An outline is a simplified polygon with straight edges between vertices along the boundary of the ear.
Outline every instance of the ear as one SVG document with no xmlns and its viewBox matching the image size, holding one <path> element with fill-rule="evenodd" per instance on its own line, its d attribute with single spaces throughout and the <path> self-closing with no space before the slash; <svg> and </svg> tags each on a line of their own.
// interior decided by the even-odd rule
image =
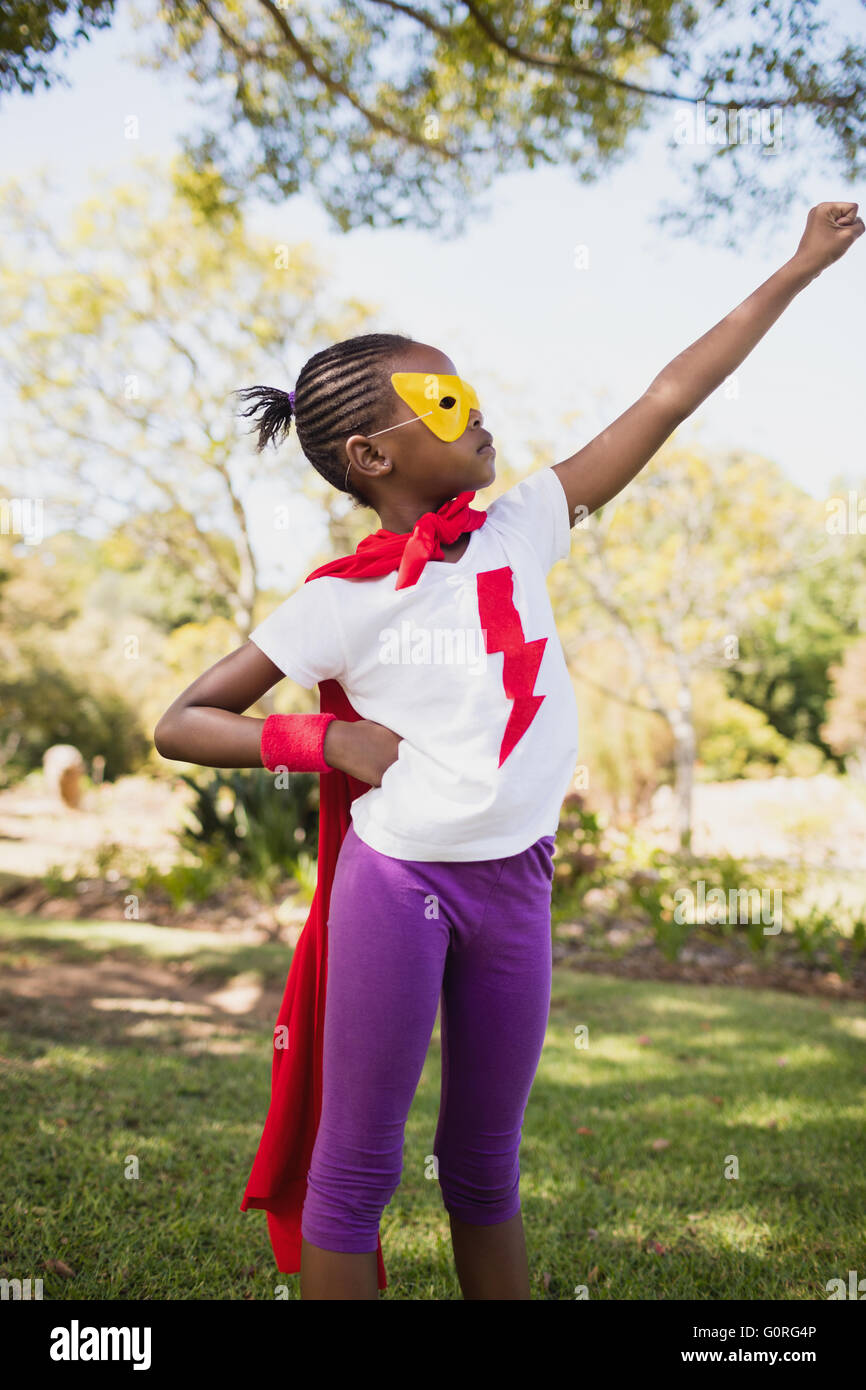
<svg viewBox="0 0 866 1390">
<path fill-rule="evenodd" d="M 351 461 L 352 469 L 359 481 L 363 478 L 375 479 L 391 471 L 393 466 L 391 461 L 367 436 L 356 434 L 349 437 L 345 443 L 346 465 Z"/>
</svg>

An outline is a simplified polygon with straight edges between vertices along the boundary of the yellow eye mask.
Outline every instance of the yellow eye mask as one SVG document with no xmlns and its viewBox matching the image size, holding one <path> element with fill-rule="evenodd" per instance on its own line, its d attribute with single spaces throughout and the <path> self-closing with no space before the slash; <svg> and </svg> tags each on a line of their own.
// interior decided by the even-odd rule
<svg viewBox="0 0 866 1390">
<path fill-rule="evenodd" d="M 420 419 L 443 442 L 453 442 L 461 436 L 468 425 L 470 409 L 480 409 L 476 392 L 466 381 L 455 375 L 404 372 L 391 374 L 391 383 L 402 400 L 418 413 L 413 419 Z M 389 430 L 374 432 L 379 435 Z M 413 421 L 399 422 L 406 425 Z M 388 430 L 400 427 L 392 426 Z"/>
</svg>

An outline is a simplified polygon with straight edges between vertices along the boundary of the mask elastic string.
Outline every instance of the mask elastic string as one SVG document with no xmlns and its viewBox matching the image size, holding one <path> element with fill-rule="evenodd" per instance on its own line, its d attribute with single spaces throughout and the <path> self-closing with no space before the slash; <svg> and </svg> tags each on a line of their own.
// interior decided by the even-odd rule
<svg viewBox="0 0 866 1390">
<path fill-rule="evenodd" d="M 400 423 L 396 425 L 373 433 L 366 437 L 374 437 L 379 434 L 398 428 L 405 424 L 412 423 L 420 419 L 426 418 L 434 412 L 432 410 L 422 415 Z"/>
<path fill-rule="evenodd" d="M 412 423 L 420 419 L 426 418 L 434 412 L 431 410 L 423 415 L 416 417 L 398 424 L 373 433 L 367 437 L 374 437 L 380 434 L 400 427 L 405 424 Z M 344 485 L 344 490 L 348 490 L 348 477 L 351 466 L 351 459 L 348 463 Z"/>
</svg>

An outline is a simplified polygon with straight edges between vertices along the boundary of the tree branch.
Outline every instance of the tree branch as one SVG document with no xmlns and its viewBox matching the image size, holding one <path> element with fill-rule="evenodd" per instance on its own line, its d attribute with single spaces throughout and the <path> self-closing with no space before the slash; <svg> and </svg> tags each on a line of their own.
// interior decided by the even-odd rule
<svg viewBox="0 0 866 1390">
<path fill-rule="evenodd" d="M 289 45 L 309 75 L 319 81 L 332 95 L 341 97 L 363 116 L 373 128 L 423 150 L 428 153 L 435 153 L 453 161 L 457 156 L 437 141 L 429 141 L 392 125 L 377 113 L 364 106 L 346 85 L 319 67 L 311 53 L 296 37 L 283 13 L 272 0 L 258 0 L 259 4 L 271 15 Z"/>
<path fill-rule="evenodd" d="M 493 45 L 510 57 L 529 66 L 547 69 L 605 83 L 617 88 L 647 97 L 655 97 L 663 100 L 692 103 L 699 98 L 684 96 L 668 89 L 647 88 L 579 63 L 530 52 L 501 37 L 486 15 L 481 12 L 473 0 L 462 0 L 474 21 Z M 709 99 L 706 105 L 729 106 L 730 102 Z"/>
<path fill-rule="evenodd" d="M 441 24 L 423 11 L 419 10 L 413 6 L 399 2 L 399 0 L 369 0 L 370 3 L 383 5 L 390 9 L 408 16 L 413 19 L 423 27 L 436 34 L 442 39 L 453 41 L 453 33 L 451 29 Z"/>
<path fill-rule="evenodd" d="M 799 105 L 836 108 L 850 105 L 859 94 L 856 87 L 844 95 L 836 93 L 825 96 L 815 94 L 799 99 L 789 94 L 783 97 L 761 94 L 757 103 L 734 96 L 721 100 L 706 96 L 687 96 L 669 89 L 647 88 L 582 64 L 527 51 L 514 43 L 502 38 L 486 15 L 480 11 L 474 0 L 462 0 L 474 21 L 493 45 L 510 57 L 529 66 L 548 69 L 606 83 L 611 86 L 640 95 L 669 101 L 693 104 L 702 99 L 707 107 L 738 110 L 744 106 Z"/>
</svg>

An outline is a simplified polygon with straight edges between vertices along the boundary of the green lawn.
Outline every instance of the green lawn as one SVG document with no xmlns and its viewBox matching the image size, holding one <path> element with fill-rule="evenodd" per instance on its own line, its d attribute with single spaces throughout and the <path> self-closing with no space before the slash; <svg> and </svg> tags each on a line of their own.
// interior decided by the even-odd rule
<svg viewBox="0 0 866 1390">
<path fill-rule="evenodd" d="M 599 1299 L 824 1299 L 827 1280 L 866 1270 L 866 1181 L 863 1158 L 866 1022 L 862 1005 L 758 992 L 585 976 L 557 968 L 548 1038 L 524 1124 L 521 1191 L 535 1299 L 573 1299 L 582 1284 Z M 272 1016 L 224 1015 L 206 1008 L 186 1014 L 145 1003 L 129 1008 L 104 1000 L 112 991 L 97 977 L 78 999 L 65 1000 L 46 985 L 37 998 L 15 999 L 0 986 L 4 1183 L 0 1275 L 43 1278 L 46 1299 L 271 1299 L 282 1284 L 297 1299 L 299 1280 L 275 1271 L 263 1212 L 238 1210 L 268 1104 Z M 184 970 L 177 978 L 222 984 L 240 974 L 282 985 L 288 964 L 286 947 L 238 945 L 223 935 L 120 923 L 54 922 L 0 916 L 0 964 L 36 970 L 103 962 L 133 978 L 142 962 L 163 961 Z M 460 1299 L 438 1185 L 424 1176 L 438 1111 L 439 1041 L 438 1026 L 407 1125 L 403 1181 L 382 1221 L 382 1238 L 389 1283 L 385 1299 Z M 59 1258 L 76 1272 L 68 1280 L 42 1266 Z M 123 1176 L 129 1155 L 139 1159 L 138 1179 Z M 588 1047 L 575 1047 L 575 1028 L 588 1028 Z M 739 1177 L 725 1177 L 737 1160 Z"/>
</svg>

